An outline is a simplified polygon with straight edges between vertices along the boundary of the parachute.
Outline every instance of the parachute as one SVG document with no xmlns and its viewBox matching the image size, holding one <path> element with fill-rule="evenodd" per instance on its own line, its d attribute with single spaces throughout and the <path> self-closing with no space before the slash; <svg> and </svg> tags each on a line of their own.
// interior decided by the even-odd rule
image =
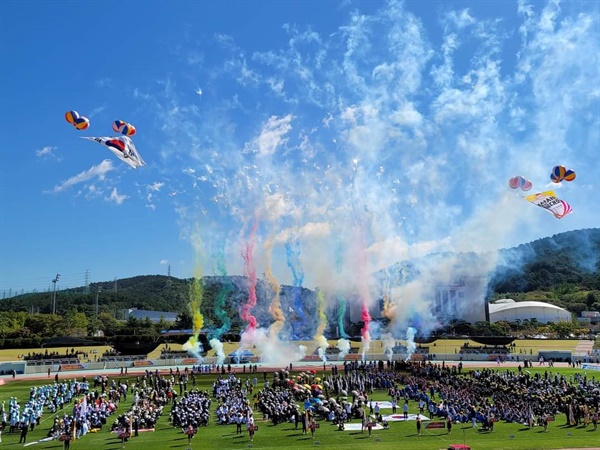
<svg viewBox="0 0 600 450">
<path fill-rule="evenodd" d="M 88 128 L 89 128 L 90 124 L 89 118 L 82 116 L 75 121 L 74 126 L 76 129 L 80 130 L 84 130 Z"/>
<path fill-rule="evenodd" d="M 519 188 L 524 191 L 529 191 L 532 187 L 532 181 L 528 180 L 521 176 L 517 176 L 515 177 L 514 177 L 509 180 L 509 184 L 510 188 L 515 189 Z"/>
<path fill-rule="evenodd" d="M 550 177 L 551 181 L 555 183 L 559 183 L 563 181 L 572 182 L 576 177 L 576 173 L 572 170 L 565 167 L 566 166 L 558 165 L 553 167 Z"/>
<path fill-rule="evenodd" d="M 131 124 L 121 120 L 117 120 L 113 122 L 112 127 L 115 132 L 120 133 L 127 136 L 132 136 L 136 134 L 136 128 Z"/>
<path fill-rule="evenodd" d="M 84 130 L 90 127 L 90 122 L 88 118 L 80 115 L 77 111 L 72 110 L 65 113 L 65 117 L 66 121 L 73 125 L 76 129 L 80 130 Z"/>
<path fill-rule="evenodd" d="M 573 211 L 571 206 L 565 201 L 558 198 L 557 197 L 554 191 L 547 191 L 538 193 L 523 197 L 526 200 L 544 209 L 553 215 L 558 219 L 561 219 L 569 214 Z"/>
<path fill-rule="evenodd" d="M 115 137 L 83 137 L 81 138 L 96 142 L 107 148 L 122 161 L 135 169 L 146 165 L 146 164 L 138 152 L 132 140 L 127 136 L 119 136 Z"/>
</svg>

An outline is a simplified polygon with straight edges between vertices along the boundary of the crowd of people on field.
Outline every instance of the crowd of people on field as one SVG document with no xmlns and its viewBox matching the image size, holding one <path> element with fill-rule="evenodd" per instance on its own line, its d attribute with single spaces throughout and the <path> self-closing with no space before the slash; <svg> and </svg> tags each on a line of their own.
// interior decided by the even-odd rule
<svg viewBox="0 0 600 450">
<path fill-rule="evenodd" d="M 207 391 L 192 390 L 188 392 L 179 400 L 174 400 L 172 409 L 170 415 L 170 422 L 174 427 L 187 429 L 190 425 L 195 431 L 198 427 L 207 426 L 210 422 L 210 410 L 211 400 Z"/>
<path fill-rule="evenodd" d="M 263 372 L 261 385 L 253 371 L 234 373 L 225 368 L 217 374 L 211 390 L 196 390 L 196 376 L 206 372 L 194 368 L 190 370 L 148 371 L 143 375 L 117 381 L 105 375 L 94 376 L 92 387 L 86 379 L 70 379 L 31 388 L 29 401 L 21 406 L 14 397 L 0 411 L 7 433 L 21 433 L 21 441 L 26 443 L 27 433 L 39 425 L 45 411 L 56 415 L 47 437 L 73 436 L 79 438 L 92 431 L 102 430 L 110 415 L 117 415 L 109 429 L 134 435 L 143 429 L 153 429 L 167 405 L 172 404 L 169 419 L 174 428 L 179 428 L 191 438 L 202 427 L 209 425 L 213 413 L 216 425 L 236 425 L 236 433 L 256 432 L 255 414 L 259 413 L 274 424 L 293 423 L 307 433 L 317 418 L 335 425 L 342 430 L 349 421 L 358 419 L 366 430 L 371 422 L 383 422 L 384 412 L 371 397 L 378 391 L 387 393 L 394 412 L 398 409 L 407 417 L 409 411 L 429 415 L 430 419 L 443 419 L 449 426 L 453 423 L 466 423 L 489 430 L 499 421 L 546 427 L 559 414 L 565 414 L 567 425 L 597 427 L 600 410 L 600 378 L 584 372 L 573 375 L 563 375 L 547 367 L 545 371 L 532 373 L 521 365 L 517 370 L 484 368 L 462 371 L 462 364 L 453 367 L 444 363 L 418 362 L 350 361 L 339 367 L 333 366 L 320 379 L 314 370 L 295 373 L 287 368 L 273 373 Z M 128 400 L 131 395 L 131 408 L 119 414 L 119 404 Z"/>
<path fill-rule="evenodd" d="M 497 420 L 527 424 L 531 424 L 531 418 L 553 417 L 559 413 L 566 414 L 567 422 L 572 425 L 592 422 L 600 409 L 600 382 L 594 378 L 590 379 L 585 375 L 566 376 L 548 372 L 531 374 L 519 366 L 518 371 L 485 369 L 477 369 L 461 374 L 456 368 L 443 365 L 421 364 L 409 365 L 410 374 L 398 377 L 398 383 L 405 386 L 396 391 L 406 399 L 415 401 L 424 400 L 428 405 L 433 403 L 432 413 L 437 416 L 449 417 L 455 422 L 471 422 L 475 425 Z"/>
</svg>

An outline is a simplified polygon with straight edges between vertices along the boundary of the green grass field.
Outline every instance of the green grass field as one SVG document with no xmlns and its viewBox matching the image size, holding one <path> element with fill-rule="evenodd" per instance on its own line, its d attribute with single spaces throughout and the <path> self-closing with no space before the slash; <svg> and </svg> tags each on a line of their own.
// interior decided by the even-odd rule
<svg viewBox="0 0 600 450">
<path fill-rule="evenodd" d="M 467 424 L 454 426 L 452 434 L 448 435 L 445 430 L 425 430 L 424 436 L 416 436 L 416 422 L 390 422 L 390 430 L 373 431 L 373 437 L 359 431 L 337 431 L 337 427 L 323 421 L 314 439 L 294 429 L 294 424 L 280 424 L 273 427 L 272 422 L 262 420 L 260 413 L 255 413 L 259 427 L 252 444 L 247 434 L 236 435 L 234 425 L 212 425 L 200 428 L 192 443 L 191 448 L 202 449 L 244 449 L 248 448 L 279 449 L 321 448 L 326 449 L 395 449 L 399 448 L 431 450 L 444 449 L 455 443 L 465 443 L 475 449 L 499 450 L 504 449 L 521 449 L 525 450 L 575 448 L 600 448 L 600 429 L 594 433 L 591 427 L 568 427 L 564 416 L 560 414 L 545 433 L 541 427 L 532 429 L 518 424 L 497 423 L 493 433 L 483 433 Z M 180 429 L 170 427 L 168 420 L 171 407 L 167 404 L 154 432 L 142 432 L 139 437 L 131 438 L 124 446 L 131 449 L 156 450 L 188 448 L 187 438 Z M 108 429 L 116 416 L 112 415 L 104 431 L 88 434 L 73 444 L 73 448 L 98 449 L 121 449 L 121 442 Z M 0 401 L 5 402 L 12 396 L 16 396 L 22 405 L 27 401 L 30 387 L 44 385 L 46 379 L 34 381 L 11 381 L 0 387 Z M 27 435 L 28 443 L 44 438 L 54 419 L 55 415 L 45 412 L 40 426 Z M 7 430 L 2 436 L 2 448 L 23 447 L 19 442 L 19 433 L 8 435 Z M 553 373 L 574 374 L 578 370 L 562 368 L 539 368 L 528 369 L 533 373 L 547 370 Z M 202 375 L 196 387 L 209 390 L 216 375 Z M 62 442 L 53 441 L 32 445 L 33 448 L 62 448 Z M 119 406 L 119 413 L 125 413 L 130 406 L 131 394 L 127 402 Z M 386 392 L 380 391 L 373 396 L 373 400 L 387 400 Z M 410 413 L 416 413 L 416 404 L 411 401 Z M 72 405 L 67 405 L 63 412 L 72 413 Z M 211 408 L 213 413 L 217 406 L 214 400 Z M 242 380 L 247 376 L 241 374 Z M 135 378 L 130 376 L 123 379 Z"/>
</svg>

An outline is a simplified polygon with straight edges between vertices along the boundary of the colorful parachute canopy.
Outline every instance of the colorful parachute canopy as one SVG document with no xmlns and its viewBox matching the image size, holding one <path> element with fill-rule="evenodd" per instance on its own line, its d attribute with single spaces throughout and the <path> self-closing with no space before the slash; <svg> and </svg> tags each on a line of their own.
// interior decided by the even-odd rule
<svg viewBox="0 0 600 450">
<path fill-rule="evenodd" d="M 77 111 L 72 110 L 65 113 L 65 119 L 75 127 L 79 130 L 84 130 L 90 127 L 90 122 L 88 118 L 80 115 Z"/>
<path fill-rule="evenodd" d="M 65 115 L 66 121 L 73 125 L 74 125 L 76 120 L 80 117 L 79 113 L 77 111 L 71 110 L 72 111 L 68 111 Z"/>
<path fill-rule="evenodd" d="M 550 213 L 554 215 L 558 220 L 573 212 L 571 206 L 565 201 L 558 198 L 557 197 L 554 191 L 546 191 L 544 192 L 534 194 L 524 197 L 528 201 L 543 208 Z"/>
<path fill-rule="evenodd" d="M 559 183 L 563 181 L 569 181 L 567 182 L 573 181 L 576 177 L 576 173 L 572 170 L 565 167 L 566 166 L 558 165 L 553 167 L 550 177 L 551 181 L 555 183 Z"/>
<path fill-rule="evenodd" d="M 90 122 L 88 118 L 83 116 L 81 116 L 75 121 L 74 126 L 79 130 L 84 130 L 90 127 Z"/>
<path fill-rule="evenodd" d="M 567 169 L 564 176 L 564 180 L 568 182 L 569 182 L 573 181 L 576 177 L 576 173 L 572 170 L 571 169 Z"/>
<path fill-rule="evenodd" d="M 147 165 L 146 164 L 138 152 L 132 140 L 126 136 L 119 136 L 117 137 L 82 137 L 85 139 L 97 142 L 107 148 L 121 160 L 133 168 L 136 168 Z"/>
<path fill-rule="evenodd" d="M 512 178 L 509 180 L 509 185 L 512 189 L 516 189 L 519 188 L 524 191 L 529 191 L 532 187 L 532 182 L 528 180 L 521 176 L 517 176 Z"/>
<path fill-rule="evenodd" d="M 112 127 L 115 132 L 120 133 L 127 136 L 132 136 L 136 134 L 136 130 L 134 126 L 131 124 L 121 120 L 117 120 L 113 122 Z"/>
</svg>

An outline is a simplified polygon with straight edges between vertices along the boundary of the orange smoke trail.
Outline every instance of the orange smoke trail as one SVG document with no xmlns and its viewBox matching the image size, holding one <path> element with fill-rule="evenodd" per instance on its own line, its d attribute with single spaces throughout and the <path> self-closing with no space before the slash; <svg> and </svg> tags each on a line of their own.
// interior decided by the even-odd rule
<svg viewBox="0 0 600 450">
<path fill-rule="evenodd" d="M 383 309 L 381 312 L 381 316 L 389 319 L 393 319 L 395 315 L 390 300 L 390 287 L 389 276 L 386 271 L 386 274 L 383 283 Z"/>
<path fill-rule="evenodd" d="M 265 275 L 271 286 L 274 296 L 269 307 L 269 312 L 273 318 L 274 321 L 269 328 L 269 336 L 278 336 L 285 323 L 285 317 L 281 308 L 280 295 L 280 285 L 272 273 L 271 260 L 273 242 L 273 238 L 268 238 L 265 244 L 266 264 Z"/>
</svg>

